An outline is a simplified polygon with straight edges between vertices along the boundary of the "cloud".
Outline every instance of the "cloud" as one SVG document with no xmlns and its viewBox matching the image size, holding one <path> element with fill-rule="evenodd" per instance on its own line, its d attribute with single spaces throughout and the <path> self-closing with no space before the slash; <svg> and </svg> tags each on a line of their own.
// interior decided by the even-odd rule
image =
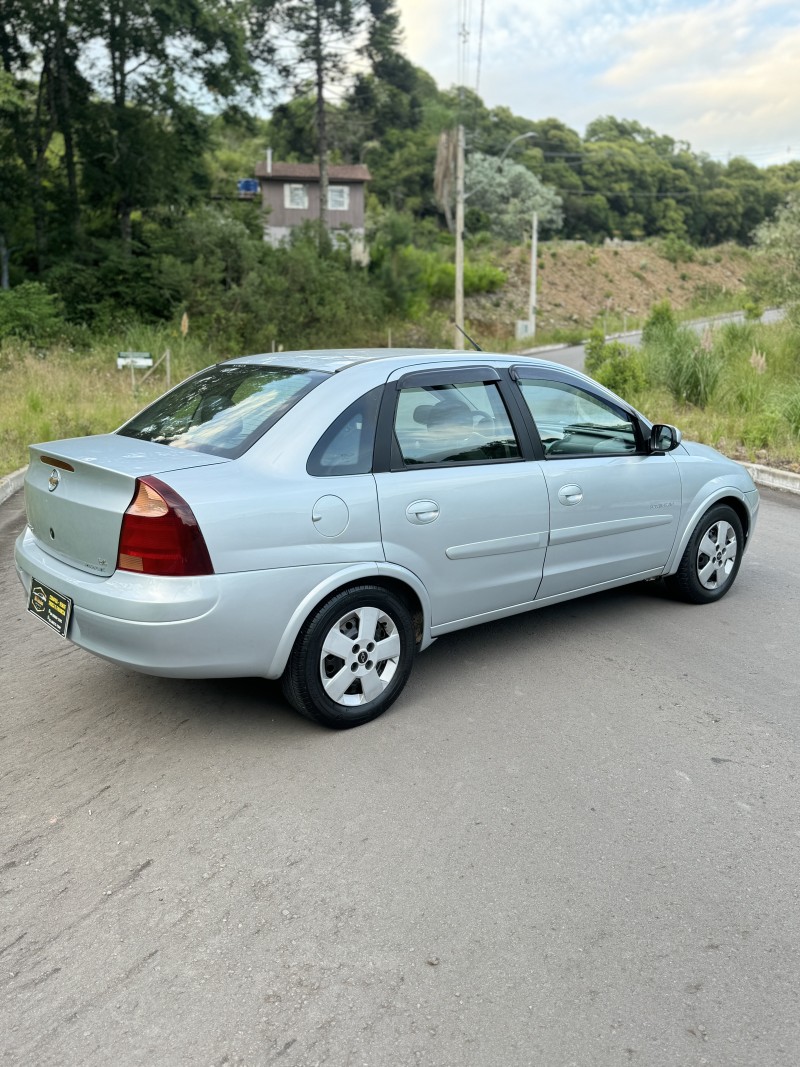
<svg viewBox="0 0 800 1067">
<path fill-rule="evenodd" d="M 712 153 L 746 152 L 753 156 L 777 153 L 794 139 L 797 104 L 800 93 L 800 68 L 796 62 L 800 46 L 800 25 L 787 25 L 782 15 L 789 11 L 788 5 L 770 0 L 737 0 L 723 5 L 715 0 L 691 11 L 665 15 L 645 25 L 634 26 L 619 34 L 615 42 L 616 61 L 595 80 L 612 102 L 636 101 L 638 112 L 630 115 Z"/>
<path fill-rule="evenodd" d="M 480 93 L 489 107 L 504 106 L 528 118 L 555 116 L 581 132 L 592 119 L 607 114 L 634 119 L 713 155 L 744 154 L 761 163 L 785 157 L 788 145 L 800 156 L 800 136 L 795 134 L 797 102 L 800 97 L 800 13 L 794 0 L 614 0 L 539 0 L 535 6 L 512 0 L 486 0 L 483 33 L 479 40 L 479 4 L 471 4 L 472 17 L 466 48 L 459 46 L 456 4 L 444 6 L 428 0 L 399 0 L 409 57 L 430 72 L 444 89 L 461 80 L 475 88 L 480 45 Z"/>
</svg>

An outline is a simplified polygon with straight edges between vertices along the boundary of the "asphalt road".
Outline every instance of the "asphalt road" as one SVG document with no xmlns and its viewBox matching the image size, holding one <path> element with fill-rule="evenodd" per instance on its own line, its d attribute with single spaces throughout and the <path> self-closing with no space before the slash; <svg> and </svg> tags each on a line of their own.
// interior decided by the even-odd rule
<svg viewBox="0 0 800 1067">
<path fill-rule="evenodd" d="M 585 352 L 583 344 L 559 346 L 554 348 L 544 349 L 531 348 L 526 350 L 524 354 L 535 356 L 559 363 L 580 371 L 584 371 Z M 744 312 L 731 312 L 704 319 L 695 320 L 686 324 L 698 332 L 701 332 L 708 328 L 714 328 L 726 322 L 745 322 Z M 609 335 L 609 337 L 617 338 L 628 345 L 637 346 L 641 343 L 641 331 L 633 331 L 625 333 Z M 784 309 L 772 308 L 763 313 L 761 320 L 764 324 L 772 324 L 782 320 L 785 314 Z"/>
<path fill-rule="evenodd" d="M 293 715 L 268 684 L 163 681 L 126 673 L 71 647 L 27 613 L 9 555 L 22 518 L 20 493 L 0 509 L 2 712 L 0 732 L 0 1063 L 29 1065 L 409 1065 L 626 1065 L 794 1067 L 800 1060 L 799 760 L 800 509 L 766 492 L 757 536 L 731 595 L 711 608 L 672 603 L 655 586 L 617 591 L 443 638 L 420 657 L 406 693 L 384 718 L 352 732 L 328 733 Z"/>
</svg>

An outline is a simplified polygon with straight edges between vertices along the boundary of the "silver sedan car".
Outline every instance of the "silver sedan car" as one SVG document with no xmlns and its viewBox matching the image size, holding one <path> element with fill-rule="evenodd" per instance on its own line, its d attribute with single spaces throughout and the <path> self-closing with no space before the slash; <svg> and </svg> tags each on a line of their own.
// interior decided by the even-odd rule
<svg viewBox="0 0 800 1067">
<path fill-rule="evenodd" d="M 191 678 L 249 676 L 280 679 L 293 707 L 320 724 L 343 729 L 368 722 L 386 710 L 402 691 L 417 653 L 448 632 L 633 582 L 664 578 L 679 597 L 696 604 L 718 601 L 732 586 L 756 523 L 759 495 L 747 471 L 707 446 L 687 443 L 673 426 L 653 423 L 580 372 L 534 358 L 427 350 L 350 350 L 253 355 L 209 367 L 165 394 L 114 433 L 32 445 L 25 487 L 28 524 L 16 543 L 16 564 L 31 611 L 60 636 L 118 665 L 152 674 Z"/>
</svg>

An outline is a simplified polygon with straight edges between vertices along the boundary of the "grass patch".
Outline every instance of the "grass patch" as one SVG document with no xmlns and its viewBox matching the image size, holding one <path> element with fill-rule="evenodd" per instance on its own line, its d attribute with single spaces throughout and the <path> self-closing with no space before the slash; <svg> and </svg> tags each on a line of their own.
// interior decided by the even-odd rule
<svg viewBox="0 0 800 1067">
<path fill-rule="evenodd" d="M 728 323 L 707 330 L 700 336 L 676 325 L 671 331 L 662 331 L 642 347 L 647 386 L 637 399 L 649 418 L 678 425 L 687 437 L 708 444 L 728 454 L 754 462 L 793 467 L 800 466 L 800 330 L 789 321 L 771 325 L 748 322 L 742 324 Z"/>
<path fill-rule="evenodd" d="M 140 331 L 135 335 L 97 343 L 85 351 L 77 351 L 67 345 L 57 345 L 44 352 L 22 342 L 5 341 L 0 349 L 0 477 L 26 465 L 28 459 L 27 446 L 31 443 L 112 431 L 165 390 L 164 366 L 160 367 L 145 384 L 140 384 L 143 372 L 137 371 L 136 386 L 132 389 L 130 371 L 116 369 L 117 351 L 150 351 L 156 360 L 171 343 L 172 384 L 219 358 L 201 346 L 172 337 L 165 331 Z"/>
</svg>

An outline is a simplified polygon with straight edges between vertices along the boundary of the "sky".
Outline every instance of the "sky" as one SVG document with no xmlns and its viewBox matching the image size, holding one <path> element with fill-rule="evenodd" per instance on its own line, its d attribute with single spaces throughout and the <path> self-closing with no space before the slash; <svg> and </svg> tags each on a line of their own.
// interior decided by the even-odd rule
<svg viewBox="0 0 800 1067">
<path fill-rule="evenodd" d="M 476 90 L 488 107 L 507 106 L 514 114 L 534 120 L 555 116 L 583 136 L 588 123 L 602 114 L 636 120 L 655 131 L 689 143 L 693 151 L 722 160 L 741 155 L 762 166 L 800 158 L 800 4 L 793 0 L 510 0 L 396 0 L 404 32 L 404 51 L 411 61 L 432 75 L 442 90 L 461 83 Z"/>
</svg>

